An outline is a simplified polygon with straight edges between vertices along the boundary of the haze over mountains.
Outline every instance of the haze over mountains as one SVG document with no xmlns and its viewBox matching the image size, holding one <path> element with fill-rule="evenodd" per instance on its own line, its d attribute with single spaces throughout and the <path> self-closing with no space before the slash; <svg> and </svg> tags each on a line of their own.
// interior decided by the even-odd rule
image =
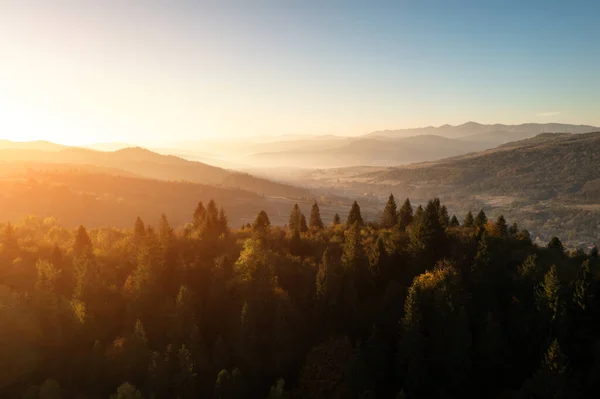
<svg viewBox="0 0 600 399">
<path fill-rule="evenodd" d="M 552 123 L 544 124 L 529 123 L 518 125 L 509 125 L 499 124 L 487 125 L 474 122 L 468 122 L 457 126 L 445 125 L 437 127 L 377 131 L 360 136 L 347 137 L 330 135 L 313 136 L 291 135 L 276 137 L 269 136 L 242 138 L 234 140 L 218 140 L 214 139 L 184 142 L 166 142 L 160 145 L 156 144 L 150 149 L 165 154 L 172 154 L 191 160 L 203 162 L 230 169 L 243 170 L 261 168 L 322 168 L 343 167 L 359 165 L 368 166 L 392 166 L 440 159 L 488 149 L 513 141 L 521 140 L 545 133 L 586 133 L 600 130 L 593 126 Z M 95 149 L 110 150 L 124 148 L 131 145 L 106 143 L 90 146 Z"/>
<path fill-rule="evenodd" d="M 558 124 L 486 125 L 470 122 L 463 125 L 380 131 L 357 137 L 320 136 L 316 137 L 255 138 L 238 142 L 211 140 L 185 143 L 185 149 L 175 143 L 169 148 L 158 149 L 162 154 L 138 147 L 118 148 L 127 144 L 104 144 L 92 146 L 111 150 L 102 151 L 66 146 L 41 141 L 26 143 L 0 141 L 0 161 L 3 169 L 0 178 L 9 180 L 16 176 L 31 178 L 30 169 L 43 171 L 45 184 L 63 185 L 74 180 L 69 174 L 87 174 L 95 179 L 100 175 L 123 179 L 144 179 L 202 185 L 181 190 L 218 196 L 219 202 L 229 204 L 228 197 L 239 197 L 241 203 L 253 202 L 273 211 L 274 223 L 286 223 L 285 206 L 298 201 L 304 208 L 315 198 L 334 207 L 329 212 L 342 214 L 352 198 L 359 196 L 366 216 L 374 219 L 381 201 L 391 192 L 400 197 L 409 197 L 416 203 L 439 196 L 457 213 L 483 208 L 503 213 L 522 220 L 532 231 L 572 231 L 574 237 L 590 242 L 596 239 L 593 232 L 599 226 L 600 196 L 600 132 L 600 127 Z M 99 188 L 95 197 L 132 198 L 130 194 Z M 165 189 L 164 183 L 136 183 L 139 187 Z M 248 220 L 253 216 L 234 212 L 235 221 Z M 232 166 L 228 169 L 213 165 L 218 163 Z M 132 203 L 140 204 L 144 197 L 137 197 Z M 177 214 L 177 220 L 185 220 L 184 215 Z M 244 174 L 232 169 L 252 171 Z M 177 190 L 179 186 L 169 186 L 169 190 Z M 192 203 L 192 198 L 178 202 Z M 81 188 L 73 192 L 90 192 Z M 555 130 L 561 133 L 542 133 Z"/>
</svg>

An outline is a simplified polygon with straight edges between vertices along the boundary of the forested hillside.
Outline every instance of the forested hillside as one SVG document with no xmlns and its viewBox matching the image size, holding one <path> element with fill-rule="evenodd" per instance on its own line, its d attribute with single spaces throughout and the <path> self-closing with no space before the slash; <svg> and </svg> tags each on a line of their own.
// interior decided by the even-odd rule
<svg viewBox="0 0 600 399">
<path fill-rule="evenodd" d="M 357 203 L 353 204 L 346 219 L 323 220 L 317 202 L 306 215 L 296 205 L 291 209 L 287 227 L 272 227 L 267 213 L 259 211 L 254 222 L 237 231 L 229 226 L 227 213 L 215 202 L 199 203 L 189 209 L 188 224 L 175 230 L 165 215 L 157 222 L 132 218 L 128 229 L 66 229 L 53 220 L 28 219 L 0 225 L 0 398 L 173 399 L 224 398 L 589 398 L 597 394 L 600 365 L 600 311 L 598 251 L 566 253 L 559 239 L 554 237 L 545 248 L 532 245 L 529 233 L 501 217 L 489 221 L 484 211 L 451 217 L 437 198 L 416 209 L 407 200 L 400 206 L 391 195 L 378 221 L 366 222 Z"/>
<path fill-rule="evenodd" d="M 105 152 L 73 147 L 69 147 L 64 149 L 55 151 L 46 151 L 27 149 L 0 149 L 0 160 L 10 163 L 17 162 L 27 162 L 57 164 L 68 164 L 116 169 L 143 177 L 170 181 L 183 180 L 196 183 L 244 189 L 262 195 L 294 197 L 311 197 L 310 192 L 304 189 L 259 178 L 243 173 L 228 170 L 198 162 L 189 161 L 181 158 L 169 155 L 163 155 L 141 148 L 127 148 L 112 152 Z"/>
<path fill-rule="evenodd" d="M 421 203 L 434 196 L 438 196 L 447 203 L 450 209 L 459 212 L 482 207 L 496 214 L 502 213 L 524 224 L 536 234 L 543 234 L 544 240 L 553 235 L 561 235 L 575 245 L 579 242 L 590 244 L 597 241 L 600 222 L 600 133 L 582 134 L 546 134 L 522 141 L 510 143 L 494 149 L 429 163 L 409 165 L 404 167 L 360 171 L 356 168 L 350 172 L 338 171 L 326 171 L 322 174 L 312 173 L 313 180 L 308 183 L 316 186 L 375 193 L 381 197 L 392 191 L 399 196 L 407 196 Z"/>
</svg>

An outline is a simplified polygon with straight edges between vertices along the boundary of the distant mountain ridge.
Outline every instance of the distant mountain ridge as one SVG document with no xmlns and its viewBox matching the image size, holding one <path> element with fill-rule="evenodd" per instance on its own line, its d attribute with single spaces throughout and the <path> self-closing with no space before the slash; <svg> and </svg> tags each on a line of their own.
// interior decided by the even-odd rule
<svg viewBox="0 0 600 399">
<path fill-rule="evenodd" d="M 203 184 L 237 188 L 268 196 L 296 197 L 311 197 L 309 190 L 260 178 L 244 173 L 231 171 L 199 162 L 190 161 L 171 155 L 162 155 L 140 147 L 127 148 L 112 152 L 104 152 L 75 147 L 65 147 L 60 150 L 54 151 L 46 151 L 35 149 L 0 149 L 0 160 L 7 162 L 19 161 L 24 162 L 85 165 L 122 170 L 141 177 L 173 181 L 186 181 Z"/>
<path fill-rule="evenodd" d="M 437 127 L 432 126 L 416 128 L 374 131 L 365 136 L 372 137 L 378 137 L 397 138 L 428 134 L 436 135 L 449 138 L 468 138 L 472 136 L 504 133 L 511 134 L 513 139 L 515 135 L 521 134 L 525 138 L 531 137 L 543 133 L 588 133 L 600 130 L 600 128 L 587 125 L 577 125 L 557 123 L 526 123 L 517 125 L 495 124 L 482 124 L 470 121 L 460 125 L 444 125 Z"/>
</svg>

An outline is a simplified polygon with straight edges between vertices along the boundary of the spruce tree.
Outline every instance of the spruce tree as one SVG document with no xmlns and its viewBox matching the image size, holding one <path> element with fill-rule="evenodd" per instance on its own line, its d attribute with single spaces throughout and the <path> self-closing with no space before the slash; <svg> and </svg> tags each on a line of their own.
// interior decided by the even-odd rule
<svg viewBox="0 0 600 399">
<path fill-rule="evenodd" d="M 354 201 L 351 207 L 347 220 L 347 226 L 353 226 L 355 222 L 358 223 L 358 226 L 363 226 L 364 222 L 362 218 L 360 208 L 357 202 L 358 201 Z"/>
<path fill-rule="evenodd" d="M 460 225 L 460 224 L 456 216 L 454 214 L 451 218 L 449 223 L 449 227 L 459 227 Z"/>
<path fill-rule="evenodd" d="M 474 223 L 475 227 L 481 228 L 485 228 L 485 227 L 487 224 L 488 220 L 486 215 L 483 209 L 482 208 L 475 218 Z"/>
<path fill-rule="evenodd" d="M 195 228 L 199 228 L 203 224 L 206 211 L 202 201 L 200 201 L 197 206 L 193 214 L 193 224 Z"/>
<path fill-rule="evenodd" d="M 333 218 L 332 224 L 335 226 L 341 224 L 341 219 L 338 213 L 336 213 Z"/>
<path fill-rule="evenodd" d="M 442 205 L 439 209 L 439 218 L 440 224 L 444 229 L 448 227 L 450 223 L 450 218 L 447 209 L 445 205 Z"/>
<path fill-rule="evenodd" d="M 295 204 L 290 214 L 289 221 L 289 229 L 292 231 L 296 230 L 300 231 L 301 229 L 301 216 L 302 214 L 298 205 L 299 204 Z"/>
<path fill-rule="evenodd" d="M 270 225 L 270 221 L 268 217 L 268 216 L 264 210 L 261 210 L 257 216 L 252 226 L 253 230 L 257 232 L 258 233 L 263 234 L 269 229 Z"/>
<path fill-rule="evenodd" d="M 563 251 L 564 249 L 563 245 L 559 238 L 555 236 L 553 237 L 552 237 L 547 246 L 549 250 L 550 249 L 553 249 Z"/>
<path fill-rule="evenodd" d="M 465 217 L 463 224 L 464 227 L 466 227 L 470 228 L 474 226 L 474 219 L 473 215 L 471 211 L 469 211 Z"/>
<path fill-rule="evenodd" d="M 134 231 L 134 236 L 137 240 L 138 239 L 144 236 L 146 231 L 145 225 L 144 224 L 140 217 L 137 217 L 135 222 Z"/>
<path fill-rule="evenodd" d="M 395 226 L 398 222 L 398 215 L 397 206 L 393 194 L 390 194 L 382 215 L 381 220 L 381 226 L 384 228 L 390 228 Z"/>
<path fill-rule="evenodd" d="M 423 206 L 419 205 L 416 210 L 413 219 L 413 223 L 419 222 L 422 219 L 424 212 Z M 437 213 L 436 214 L 437 216 Z"/>
<path fill-rule="evenodd" d="M 309 226 L 312 230 L 321 230 L 325 227 L 321 218 L 320 211 L 319 207 L 316 201 L 315 201 L 312 206 L 311 210 Z"/>
<path fill-rule="evenodd" d="M 508 227 L 505 219 L 503 215 L 500 215 L 497 219 L 495 224 L 499 234 L 502 237 L 507 237 L 508 235 Z"/>
<path fill-rule="evenodd" d="M 308 231 L 308 227 L 306 219 L 304 215 L 304 214 L 301 213 L 300 220 L 300 232 L 306 232 Z"/>
<path fill-rule="evenodd" d="M 400 209 L 398 213 L 398 219 L 399 225 L 402 231 L 405 231 L 407 227 L 412 223 L 413 219 L 413 209 L 409 199 L 407 198 Z"/>
<path fill-rule="evenodd" d="M 74 254 L 79 255 L 83 255 L 83 254 L 91 252 L 92 244 L 86 230 L 83 226 L 79 226 L 77 230 L 74 244 L 73 249 Z"/>
</svg>

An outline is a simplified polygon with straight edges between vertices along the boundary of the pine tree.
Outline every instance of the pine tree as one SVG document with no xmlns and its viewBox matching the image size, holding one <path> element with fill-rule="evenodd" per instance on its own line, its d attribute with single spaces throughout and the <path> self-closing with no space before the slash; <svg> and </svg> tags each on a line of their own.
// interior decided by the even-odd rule
<svg viewBox="0 0 600 399">
<path fill-rule="evenodd" d="M 316 201 L 315 201 L 312 206 L 311 210 L 309 226 L 310 226 L 311 230 L 321 230 L 325 227 L 321 218 L 320 211 L 319 207 Z"/>
<path fill-rule="evenodd" d="M 335 226 L 341 224 L 341 219 L 338 213 L 336 213 L 333 218 L 332 224 Z"/>
<path fill-rule="evenodd" d="M 444 236 L 444 232 L 439 220 L 439 215 L 434 202 L 433 201 L 429 201 L 422 215 L 417 219 L 416 217 L 411 230 L 410 239 L 411 247 L 417 252 L 421 252 L 434 253 L 436 250 L 439 251 L 438 247 L 442 242 Z"/>
<path fill-rule="evenodd" d="M 360 208 L 357 202 L 358 201 L 354 201 L 352 205 L 346 222 L 347 226 L 353 226 L 355 222 L 357 222 L 359 227 L 363 225 L 364 223 L 361 214 Z"/>
<path fill-rule="evenodd" d="M 470 210 L 465 217 L 463 224 L 464 227 L 466 227 L 470 228 L 474 226 L 474 219 L 472 214 Z"/>
<path fill-rule="evenodd" d="M 304 215 L 304 214 L 301 213 L 300 220 L 300 232 L 304 232 L 303 233 L 308 231 L 308 227 L 306 219 Z"/>
<path fill-rule="evenodd" d="M 413 209 L 410 200 L 407 198 L 400 209 L 398 215 L 398 220 L 401 230 L 405 231 L 408 226 L 413 222 Z"/>
<path fill-rule="evenodd" d="M 206 212 L 205 208 L 202 202 L 203 201 L 200 201 L 197 206 L 193 214 L 193 224 L 196 229 L 200 228 L 203 224 Z"/>
<path fill-rule="evenodd" d="M 519 231 L 519 229 L 517 223 L 513 223 L 509 228 L 508 231 L 508 235 L 509 237 L 514 239 L 517 238 Z"/>
<path fill-rule="evenodd" d="M 424 212 L 423 206 L 419 205 L 416 210 L 413 219 L 413 223 L 420 221 L 423 216 Z"/>
<path fill-rule="evenodd" d="M 556 266 L 554 264 L 545 275 L 543 281 L 537 291 L 537 295 L 539 306 L 549 312 L 551 320 L 555 320 L 560 310 L 560 299 L 561 283 L 558 277 Z"/>
<path fill-rule="evenodd" d="M 137 217 L 135 222 L 134 231 L 134 237 L 139 240 L 140 239 L 144 236 L 145 236 L 146 230 L 145 226 L 143 222 L 140 217 Z"/>
<path fill-rule="evenodd" d="M 223 207 L 221 207 L 219 212 L 218 219 L 219 231 L 222 235 L 223 234 L 227 233 L 229 229 L 228 224 L 228 218 L 225 211 Z"/>
<path fill-rule="evenodd" d="M 83 226 L 79 226 L 77 230 L 74 244 L 73 251 L 75 255 L 83 255 L 87 253 L 91 253 L 92 245 L 91 241 L 88 235 L 86 230 Z"/>
<path fill-rule="evenodd" d="M 561 252 L 565 250 L 564 249 L 563 245 L 558 237 L 554 236 L 555 237 L 552 237 L 547 246 L 549 250 L 550 249 L 553 249 L 561 251 Z"/>
<path fill-rule="evenodd" d="M 459 227 L 460 225 L 460 224 L 456 216 L 454 214 L 451 218 L 449 223 L 449 227 Z"/>
<path fill-rule="evenodd" d="M 482 208 L 475 218 L 474 223 L 475 227 L 481 228 L 485 228 L 485 227 L 487 224 L 488 220 L 486 215 L 483 209 Z"/>
<path fill-rule="evenodd" d="M 398 215 L 397 206 L 393 194 L 390 194 L 382 215 L 381 220 L 381 226 L 384 228 L 390 228 L 395 226 L 398 222 Z"/>
<path fill-rule="evenodd" d="M 269 229 L 270 225 L 270 221 L 268 217 L 268 216 L 264 210 L 261 210 L 257 216 L 254 222 L 252 227 L 254 231 L 258 233 L 263 234 Z"/>
<path fill-rule="evenodd" d="M 501 238 L 502 237 L 507 237 L 508 235 L 508 227 L 505 219 L 503 215 L 501 215 L 497 218 L 496 223 L 496 228 Z"/>
<path fill-rule="evenodd" d="M 576 279 L 573 284 L 573 302 L 576 307 L 581 310 L 585 310 L 588 305 L 590 301 L 590 292 L 592 284 L 592 279 L 590 273 L 590 261 L 586 259 L 581 266 L 580 271 Z"/>
<path fill-rule="evenodd" d="M 300 231 L 301 229 L 301 216 L 302 214 L 298 205 L 299 204 L 295 204 L 291 212 L 289 219 L 289 229 L 292 231 L 296 230 Z"/>
<path fill-rule="evenodd" d="M 450 223 L 450 218 L 447 209 L 445 205 L 442 205 L 439 209 L 439 218 L 440 224 L 444 229 L 448 227 Z"/>
</svg>

